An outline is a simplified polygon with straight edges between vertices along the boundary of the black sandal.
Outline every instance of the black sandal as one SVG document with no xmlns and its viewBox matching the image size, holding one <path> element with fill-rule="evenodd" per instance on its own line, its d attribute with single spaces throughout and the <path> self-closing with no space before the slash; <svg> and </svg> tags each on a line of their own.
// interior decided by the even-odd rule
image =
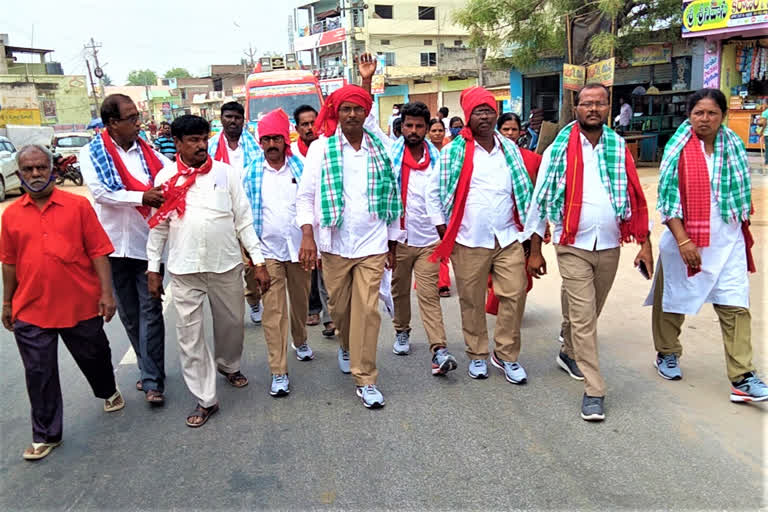
<svg viewBox="0 0 768 512">
<path fill-rule="evenodd" d="M 322 331 L 322 335 L 327 338 L 333 338 L 335 335 L 335 326 L 333 326 L 333 322 L 329 322 L 323 325 L 325 327 Z M 329 327 L 330 324 L 333 327 Z"/>
<path fill-rule="evenodd" d="M 229 384 L 236 388 L 240 388 L 244 387 L 248 385 L 248 378 L 239 371 L 228 373 L 220 369 L 217 371 L 226 378 Z"/>
<path fill-rule="evenodd" d="M 206 408 L 198 404 L 195 409 L 192 413 L 188 415 L 186 422 L 187 426 L 193 428 L 197 428 L 202 426 L 208 421 L 209 417 L 215 413 L 219 411 L 219 405 L 218 403 Z M 188 420 L 191 418 L 202 418 L 202 421 L 199 423 L 192 423 Z"/>
</svg>

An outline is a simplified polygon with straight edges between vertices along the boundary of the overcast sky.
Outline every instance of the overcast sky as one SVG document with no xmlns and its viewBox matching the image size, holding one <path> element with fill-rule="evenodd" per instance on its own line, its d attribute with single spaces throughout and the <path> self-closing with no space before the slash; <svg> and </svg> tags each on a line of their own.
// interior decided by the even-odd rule
<svg viewBox="0 0 768 512">
<path fill-rule="evenodd" d="M 61 62 L 65 74 L 87 74 L 82 47 L 92 38 L 103 46 L 99 51 L 100 63 L 115 85 L 123 85 L 130 70 L 150 68 L 160 76 L 173 67 L 184 67 L 194 75 L 204 75 L 210 64 L 238 64 L 250 42 L 257 51 L 256 57 L 269 51 L 288 52 L 288 17 L 295 2 L 286 0 L 229 0 L 225 1 L 131 0 L 120 2 L 113 0 L 8 0 L 0 19 L 0 33 L 8 33 L 11 45 L 55 50 L 51 60 Z"/>
</svg>

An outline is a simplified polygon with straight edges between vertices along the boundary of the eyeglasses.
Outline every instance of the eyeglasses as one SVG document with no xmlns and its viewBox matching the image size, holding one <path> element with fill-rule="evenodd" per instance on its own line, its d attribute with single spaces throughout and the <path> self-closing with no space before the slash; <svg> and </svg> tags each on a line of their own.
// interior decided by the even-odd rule
<svg viewBox="0 0 768 512">
<path fill-rule="evenodd" d="M 365 115 L 365 109 L 360 106 L 343 106 L 338 109 L 340 114 L 348 115 L 353 112 L 359 115 Z"/>
<path fill-rule="evenodd" d="M 478 110 L 474 110 L 471 114 L 480 117 L 490 117 L 494 115 L 495 113 L 496 112 L 491 109 L 482 109 Z"/>
<path fill-rule="evenodd" d="M 139 117 L 138 113 L 124 118 L 120 118 L 116 120 L 119 121 L 127 121 L 130 123 L 134 123 L 134 124 L 138 121 Z"/>
<path fill-rule="evenodd" d="M 577 106 L 578 108 L 591 109 L 593 108 L 598 109 L 608 107 L 609 105 L 608 103 L 598 102 L 580 102 Z"/>
</svg>

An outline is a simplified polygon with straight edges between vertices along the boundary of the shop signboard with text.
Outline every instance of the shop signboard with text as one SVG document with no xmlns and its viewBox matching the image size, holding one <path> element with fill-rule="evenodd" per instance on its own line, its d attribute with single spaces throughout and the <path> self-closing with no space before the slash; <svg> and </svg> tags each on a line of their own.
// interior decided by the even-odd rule
<svg viewBox="0 0 768 512">
<path fill-rule="evenodd" d="M 568 64 L 563 64 L 563 88 L 567 90 L 579 91 L 583 87 L 585 80 L 586 69 L 584 66 L 580 66 Z"/>
<path fill-rule="evenodd" d="M 672 49 L 670 45 L 658 44 L 652 44 L 633 48 L 631 57 L 628 60 L 630 66 L 642 66 L 656 64 L 671 63 Z"/>
<path fill-rule="evenodd" d="M 599 83 L 607 87 L 613 86 L 615 63 L 615 58 L 611 58 L 609 59 L 603 60 L 591 65 L 587 66 L 586 73 L 586 83 Z"/>
<path fill-rule="evenodd" d="M 768 24 L 768 0 L 693 0 L 683 2 L 683 9 L 682 20 L 683 24 L 682 33 L 683 37 L 691 37 L 697 35 L 697 33 L 714 31 L 723 32 L 737 32 L 744 29 L 759 28 L 760 25 Z"/>
</svg>

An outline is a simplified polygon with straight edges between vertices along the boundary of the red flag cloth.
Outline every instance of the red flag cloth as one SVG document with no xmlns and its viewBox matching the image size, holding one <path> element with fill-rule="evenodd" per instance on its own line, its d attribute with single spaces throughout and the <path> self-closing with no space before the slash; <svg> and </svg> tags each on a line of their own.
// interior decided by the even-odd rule
<svg viewBox="0 0 768 512">
<path fill-rule="evenodd" d="M 710 226 L 711 190 L 709 175 L 706 160 L 700 144 L 700 139 L 694 134 L 685 145 L 680 156 L 678 166 L 678 173 L 680 197 L 683 211 L 683 220 L 684 228 L 692 243 L 699 247 L 708 247 L 710 243 Z M 748 271 L 754 273 L 756 268 L 751 249 L 755 243 L 749 228 L 749 221 L 743 221 L 741 228 L 744 237 Z M 701 269 L 693 269 L 688 265 L 686 274 L 690 277 L 698 273 Z"/>
<path fill-rule="evenodd" d="M 542 160 L 542 156 L 536 153 L 525 148 L 519 148 L 526 169 L 532 182 L 535 187 L 537 174 Z"/>
<path fill-rule="evenodd" d="M 292 152 L 290 148 L 290 121 L 287 115 L 280 107 L 263 116 L 259 121 L 258 128 L 259 137 L 270 136 L 282 136 L 286 144 L 285 152 L 286 156 L 291 156 Z"/>
<path fill-rule="evenodd" d="M 583 195 L 583 180 L 584 168 L 579 127 L 577 123 L 572 126 L 566 151 L 567 158 L 566 169 L 566 181 L 563 229 L 559 243 L 563 245 L 572 245 L 575 241 L 575 236 L 578 231 Z M 620 243 L 629 242 L 633 239 L 638 243 L 642 243 L 646 240 L 648 233 L 648 215 L 647 204 L 642 189 L 634 162 L 629 149 L 625 147 L 625 156 L 627 183 L 631 215 L 630 219 L 620 221 Z"/>
<path fill-rule="evenodd" d="M 156 174 L 163 168 L 164 164 L 155 154 L 152 148 L 140 137 L 137 138 L 137 143 L 147 165 L 151 178 L 146 185 L 134 177 L 127 169 L 118 153 L 115 145 L 107 130 L 101 132 L 102 140 L 105 148 L 112 160 L 125 189 L 131 191 L 137 191 L 146 192 L 152 188 Z M 149 206 L 143 205 L 136 208 L 143 217 L 148 218 L 152 210 Z"/>
<path fill-rule="evenodd" d="M 428 148 L 424 142 L 423 146 L 424 148 L 423 153 L 424 157 L 423 162 L 420 163 L 416 161 L 408 147 L 404 145 L 403 156 L 403 160 L 401 172 L 401 192 L 403 208 L 403 214 L 401 218 L 401 229 L 405 229 L 405 212 L 407 201 L 407 195 L 410 172 L 412 170 L 423 171 L 430 167 L 430 156 Z"/>
<path fill-rule="evenodd" d="M 177 167 L 178 171 L 175 175 L 162 185 L 163 192 L 165 200 L 163 204 L 149 220 L 149 225 L 151 229 L 167 218 L 173 211 L 177 211 L 179 218 L 183 217 L 186 207 L 186 195 L 188 191 L 196 181 L 197 175 L 206 174 L 212 169 L 212 160 L 208 154 L 205 162 L 200 168 L 193 168 L 188 166 L 182 161 L 181 157 L 177 158 Z M 183 175 L 187 180 L 181 185 L 176 186 L 178 181 Z"/>
<path fill-rule="evenodd" d="M 308 147 L 306 143 L 299 137 L 297 140 L 297 144 L 299 151 L 303 157 L 307 157 L 306 156 L 308 152 Z"/>
<path fill-rule="evenodd" d="M 355 85 L 347 85 L 331 93 L 326 99 L 315 122 L 314 128 L 317 133 L 329 137 L 335 133 L 338 123 L 338 110 L 342 103 L 347 102 L 351 102 L 364 108 L 366 117 L 369 114 L 373 103 L 373 97 L 364 89 Z"/>
<path fill-rule="evenodd" d="M 228 153 L 227 145 L 228 143 L 223 131 L 219 134 L 219 139 L 216 151 L 214 156 L 214 160 L 223 162 L 224 163 L 230 164 Z"/>
</svg>

